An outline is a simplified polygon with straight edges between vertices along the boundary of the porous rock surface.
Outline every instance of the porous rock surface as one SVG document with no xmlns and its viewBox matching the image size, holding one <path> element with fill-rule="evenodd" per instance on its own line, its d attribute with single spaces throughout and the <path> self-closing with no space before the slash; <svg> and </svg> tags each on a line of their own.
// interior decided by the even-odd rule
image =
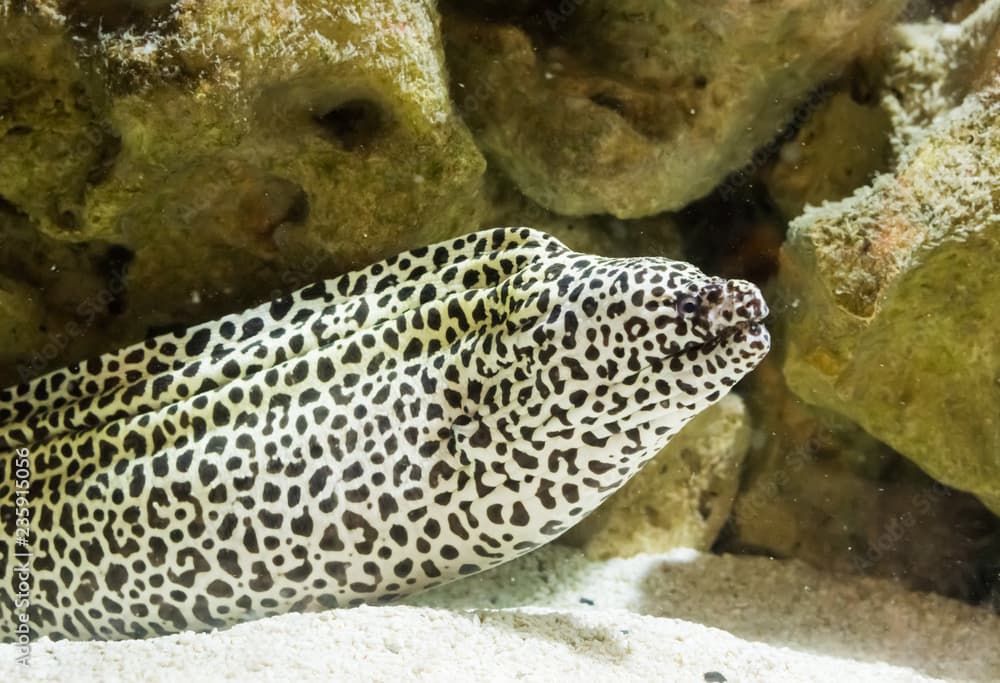
<svg viewBox="0 0 1000 683">
<path fill-rule="evenodd" d="M 486 164 L 450 101 L 434 2 L 338 2 L 304 1 L 131 3 L 110 1 L 95 3 L 58 2 L 2 3 L 0 10 L 0 196 L 6 211 L 26 216 L 41 234 L 66 243 L 106 242 L 122 246 L 133 254 L 124 281 L 130 315 L 116 319 L 116 339 L 105 339 L 109 347 L 158 327 L 196 322 L 404 250 L 478 227 L 477 198 Z"/>
<path fill-rule="evenodd" d="M 865 50 L 905 3 L 900 0 L 828 2 L 812 0 L 766 3 L 749 3 L 715 0 L 700 3 L 598 0 L 565 3 L 523 2 L 502 9 L 500 3 L 453 3 L 444 7 L 444 31 L 456 102 L 488 156 L 530 197 L 545 207 L 570 216 L 605 212 L 620 217 L 639 217 L 679 208 L 708 193 L 730 173 L 752 161 L 754 150 L 772 139 L 813 91 Z"/>
<path fill-rule="evenodd" d="M 901 132 L 898 167 L 843 201 L 810 210 L 792 223 L 783 258 L 782 287 L 791 306 L 785 374 L 791 388 L 809 401 L 846 415 L 943 483 L 973 493 L 995 512 L 1000 512 L 1000 326 L 999 272 L 995 266 L 1000 256 L 1000 200 L 995 179 L 1000 175 L 1000 96 L 994 70 L 992 82 L 982 72 L 964 82 L 988 84 L 971 90 L 955 107 L 948 106 L 955 89 L 948 89 L 941 102 L 931 105 L 927 95 L 911 110 L 914 99 L 896 99 L 895 120 Z M 944 51 L 953 50 L 959 34 L 982 46 L 995 39 L 980 32 L 1000 10 L 999 2 L 987 2 L 961 25 L 938 25 Z M 907 52 L 896 57 L 896 63 L 912 69 L 919 64 L 938 64 Z M 924 120 L 927 129 L 918 133 L 906 127 L 914 120 Z M 921 54 L 932 50 L 922 42 Z"/>
<path fill-rule="evenodd" d="M 889 116 L 874 98 L 869 99 L 863 94 L 842 90 L 834 93 L 815 110 L 793 138 L 781 146 L 775 162 L 767 167 L 762 174 L 770 195 L 783 217 L 790 220 L 798 216 L 807 205 L 818 205 L 825 201 L 842 199 L 870 181 L 877 172 L 888 170 L 891 154 L 890 134 L 891 129 Z"/>
</svg>

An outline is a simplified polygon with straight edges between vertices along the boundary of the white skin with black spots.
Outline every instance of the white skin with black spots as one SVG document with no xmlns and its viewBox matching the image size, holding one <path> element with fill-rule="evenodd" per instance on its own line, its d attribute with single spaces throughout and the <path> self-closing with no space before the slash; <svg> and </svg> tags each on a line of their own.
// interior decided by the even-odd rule
<svg viewBox="0 0 1000 683">
<path fill-rule="evenodd" d="M 753 284 L 708 277 L 689 264 L 660 258 L 613 259 L 576 254 L 548 235 L 526 228 L 488 230 L 406 253 L 236 315 L 154 339 L 0 392 L 0 458 L 11 463 L 19 447 L 30 452 L 32 576 L 29 616 L 34 637 L 118 639 L 221 627 L 268 615 L 386 601 L 504 563 L 556 538 L 618 489 L 690 419 L 727 393 L 769 350 L 765 303 Z M 0 481 L 0 514 L 5 533 L 0 548 L 0 613 L 14 613 L 13 467 L 7 466 Z M 0 637 L 12 639 L 13 619 L 0 622 Z"/>
</svg>

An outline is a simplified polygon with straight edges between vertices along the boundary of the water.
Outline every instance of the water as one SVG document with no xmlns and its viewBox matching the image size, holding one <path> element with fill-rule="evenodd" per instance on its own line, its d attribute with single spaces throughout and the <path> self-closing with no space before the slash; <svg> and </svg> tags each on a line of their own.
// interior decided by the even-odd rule
<svg viewBox="0 0 1000 683">
<path fill-rule="evenodd" d="M 991 646 L 1000 627 L 1000 355 L 997 88 L 1000 2 L 743 3 L 557 2 L 175 2 L 0 2 L 0 387 L 0 448 L 9 464 L 0 487 L 3 665 L 59 680 L 87 670 L 108 679 L 114 662 L 163 661 L 170 633 L 219 629 L 205 650 L 174 664 L 178 675 L 219 678 L 223 647 L 239 652 L 247 670 L 338 671 L 343 680 L 383 680 L 394 670 L 420 680 L 549 680 L 576 671 L 641 680 L 831 680 L 849 670 L 858 680 L 1000 680 Z M 683 338 L 716 319 L 713 279 L 615 288 L 599 279 L 626 261 L 566 260 L 535 242 L 452 246 L 462 236 L 496 226 L 529 226 L 586 255 L 683 261 L 711 276 L 754 283 L 768 303 L 771 352 L 733 388 L 700 384 L 725 373 L 721 367 L 670 369 L 670 342 L 714 348 L 745 328 Z M 289 293 L 354 272 L 320 307 Z M 34 641 L 44 634 L 77 640 L 137 638 L 108 651 Z M 639 364 L 671 387 L 669 400 L 640 394 Z M 620 300 L 626 315 L 605 317 L 566 323 L 566 311 L 602 310 Z M 550 327 L 528 315 L 543 290 L 556 302 Z M 477 372 L 445 371 L 464 339 Z M 676 317 L 644 346 L 638 322 L 653 328 L 662 310 Z M 671 416 L 686 394 L 691 385 L 692 423 Z M 603 412 L 618 401 L 626 416 L 607 428 Z M 595 281 L 593 305 L 572 290 Z M 438 501 L 431 479 L 459 492 Z M 134 353 L 85 362 L 139 343 Z M 450 333 L 454 299 L 464 321 Z M 436 414 L 421 391 L 444 401 Z M 40 379 L 69 365 L 60 382 Z M 539 531 L 550 513 L 564 523 Z"/>
</svg>

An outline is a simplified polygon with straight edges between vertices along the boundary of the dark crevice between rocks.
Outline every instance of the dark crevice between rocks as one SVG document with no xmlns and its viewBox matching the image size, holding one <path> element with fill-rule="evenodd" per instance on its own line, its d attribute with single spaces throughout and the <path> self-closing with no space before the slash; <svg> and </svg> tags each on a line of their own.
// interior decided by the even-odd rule
<svg viewBox="0 0 1000 683">
<path fill-rule="evenodd" d="M 371 146 L 379 136 L 387 124 L 388 118 L 381 106 L 370 99 L 355 98 L 344 102 L 312 118 L 327 138 L 337 143 L 346 151 L 359 151 Z"/>
<path fill-rule="evenodd" d="M 880 106 L 880 83 L 883 78 L 882 74 L 874 72 L 871 68 L 867 67 L 859 61 L 855 61 L 846 72 L 844 78 L 846 87 L 853 101 L 857 104 L 869 107 Z"/>
<path fill-rule="evenodd" d="M 108 314 L 114 316 L 122 315 L 127 307 L 127 288 L 125 283 L 128 267 L 136 255 L 133 251 L 121 245 L 110 245 L 99 260 L 99 272 L 103 275 L 110 297 L 106 309 Z"/>
<path fill-rule="evenodd" d="M 705 270 L 725 277 L 746 279 L 763 287 L 777 274 L 779 251 L 785 235 L 786 226 L 762 183 L 749 182 L 729 189 L 724 185 L 709 195 L 687 206 L 678 214 L 685 245 L 684 252 L 692 262 Z"/>
<path fill-rule="evenodd" d="M 163 335 L 172 334 L 179 335 L 189 329 L 190 325 L 177 322 L 158 325 L 151 325 L 146 330 L 144 339 L 149 340 Z"/>
<path fill-rule="evenodd" d="M 813 113 L 829 100 L 842 83 L 842 78 L 834 78 L 822 84 L 806 95 L 794 110 L 789 120 L 773 139 L 756 149 L 744 166 L 730 173 L 719 185 L 714 193 L 728 199 L 738 195 L 758 177 L 759 171 L 773 163 L 778 156 L 784 144 L 794 139 L 798 132 L 810 119 Z"/>
<path fill-rule="evenodd" d="M 63 0 L 59 5 L 69 20 L 70 25 L 83 32 L 95 34 L 99 31 L 156 31 L 161 33 L 170 31 L 177 0 Z"/>
</svg>

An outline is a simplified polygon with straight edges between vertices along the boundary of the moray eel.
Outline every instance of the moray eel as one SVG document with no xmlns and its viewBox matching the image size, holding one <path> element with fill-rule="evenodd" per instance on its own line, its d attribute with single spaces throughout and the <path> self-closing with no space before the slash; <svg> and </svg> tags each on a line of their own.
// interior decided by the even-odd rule
<svg viewBox="0 0 1000 683">
<path fill-rule="evenodd" d="M 523 228 L 490 230 L 405 253 L 341 277 L 317 283 L 249 311 L 155 338 L 0 392 L 0 456 L 5 462 L 0 498 L 4 538 L 0 548 L 0 637 L 14 639 L 15 613 L 30 625 L 31 637 L 120 639 L 215 628 L 269 615 L 384 602 L 504 563 L 558 537 L 624 484 L 695 415 L 718 400 L 763 358 L 769 347 L 765 301 L 752 284 L 706 276 L 690 264 L 659 258 L 616 259 L 576 254 L 547 234 Z M 17 506 L 15 464 L 30 471 L 29 487 Z M 29 517 L 27 543 L 15 545 L 18 514 Z"/>
</svg>

